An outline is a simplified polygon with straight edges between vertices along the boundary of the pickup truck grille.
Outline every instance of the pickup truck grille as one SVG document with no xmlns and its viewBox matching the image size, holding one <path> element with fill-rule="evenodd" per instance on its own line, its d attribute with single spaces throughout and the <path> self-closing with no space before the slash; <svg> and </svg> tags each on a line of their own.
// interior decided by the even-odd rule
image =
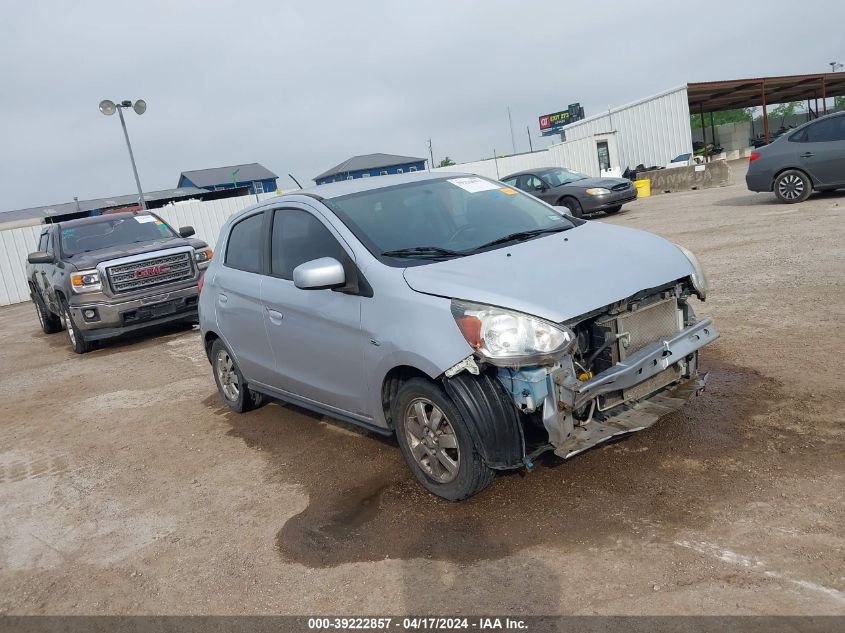
<svg viewBox="0 0 845 633">
<path fill-rule="evenodd" d="M 112 266 L 106 269 L 111 288 L 116 293 L 125 293 L 159 285 L 188 280 L 194 277 L 194 268 L 190 252 L 183 252 Z"/>
</svg>

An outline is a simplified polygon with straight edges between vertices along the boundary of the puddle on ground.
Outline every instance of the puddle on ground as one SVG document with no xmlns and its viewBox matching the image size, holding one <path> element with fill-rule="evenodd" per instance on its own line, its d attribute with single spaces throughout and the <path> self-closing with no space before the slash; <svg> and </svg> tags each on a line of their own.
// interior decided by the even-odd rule
<svg viewBox="0 0 845 633">
<path fill-rule="evenodd" d="M 409 472 L 394 439 L 362 431 L 335 433 L 317 422 L 323 417 L 289 405 L 272 404 L 243 416 L 230 413 L 215 394 L 204 402 L 232 426 L 228 434 L 265 453 L 271 478 L 300 485 L 309 497 L 309 506 L 280 526 L 275 542 L 281 558 L 311 567 L 328 567 L 350 562 L 420 558 L 466 563 L 502 557 L 535 545 L 552 544 L 564 550 L 586 543 L 598 546 L 626 537 L 645 537 L 659 529 L 702 526 L 710 521 L 710 508 L 729 496 L 742 493 L 771 478 L 772 471 L 782 465 L 782 453 L 794 447 L 794 433 L 751 418 L 764 413 L 782 396 L 779 384 L 751 370 L 714 360 L 711 352 L 706 369 L 711 372 L 706 393 L 646 430 L 579 455 L 565 462 L 551 454 L 541 457 L 532 472 L 501 474 L 487 490 L 466 501 L 454 503 L 435 498 L 418 485 Z M 356 429 L 338 421 L 330 421 L 339 428 Z M 753 460 L 753 470 L 742 463 Z"/>
</svg>

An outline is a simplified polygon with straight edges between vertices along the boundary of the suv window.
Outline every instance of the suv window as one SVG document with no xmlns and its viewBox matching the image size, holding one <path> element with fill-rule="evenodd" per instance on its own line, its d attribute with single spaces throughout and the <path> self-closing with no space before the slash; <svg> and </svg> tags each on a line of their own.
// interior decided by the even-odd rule
<svg viewBox="0 0 845 633">
<path fill-rule="evenodd" d="M 224 262 L 227 267 L 254 273 L 261 273 L 261 252 L 260 248 L 264 213 L 257 213 L 240 221 L 232 227 L 228 240 L 226 254 Z"/>
<path fill-rule="evenodd" d="M 321 221 L 306 211 L 291 209 L 284 209 L 275 211 L 272 231 L 271 250 L 271 274 L 289 280 L 293 279 L 293 270 L 302 263 L 323 257 L 332 257 L 343 263 L 346 253 L 337 240 Z"/>
</svg>

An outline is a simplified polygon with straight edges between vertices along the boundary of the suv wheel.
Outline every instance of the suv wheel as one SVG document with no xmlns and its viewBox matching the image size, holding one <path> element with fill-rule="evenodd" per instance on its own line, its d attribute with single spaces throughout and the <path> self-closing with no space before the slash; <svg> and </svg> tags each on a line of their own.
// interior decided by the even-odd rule
<svg viewBox="0 0 845 633">
<path fill-rule="evenodd" d="M 493 481 L 494 473 L 482 460 L 464 421 L 449 397 L 440 386 L 422 378 L 413 378 L 401 386 L 394 401 L 391 414 L 396 426 L 396 435 L 404 457 L 410 469 L 420 483 L 433 494 L 452 501 L 464 499 L 481 491 Z"/>
<path fill-rule="evenodd" d="M 812 184 L 807 175 L 798 170 L 787 170 L 779 175 L 775 180 L 774 185 L 774 192 L 776 196 L 781 202 L 788 203 L 797 203 L 806 200 L 812 192 Z"/>
<path fill-rule="evenodd" d="M 33 299 L 35 306 L 38 318 L 42 331 L 46 334 L 51 334 L 61 331 L 62 327 L 62 322 L 61 318 L 49 311 L 40 295 L 36 295 Z"/>
<path fill-rule="evenodd" d="M 219 393 L 228 406 L 235 412 L 243 413 L 259 407 L 263 404 L 264 400 L 262 395 L 251 390 L 248 386 L 234 359 L 222 341 L 218 338 L 212 346 L 211 359 L 214 376 Z"/>
<path fill-rule="evenodd" d="M 91 342 L 85 340 L 80 329 L 76 326 L 69 308 L 66 302 L 62 300 L 61 305 L 61 324 L 66 329 L 71 347 L 76 354 L 83 354 L 89 352 L 93 346 Z"/>
</svg>

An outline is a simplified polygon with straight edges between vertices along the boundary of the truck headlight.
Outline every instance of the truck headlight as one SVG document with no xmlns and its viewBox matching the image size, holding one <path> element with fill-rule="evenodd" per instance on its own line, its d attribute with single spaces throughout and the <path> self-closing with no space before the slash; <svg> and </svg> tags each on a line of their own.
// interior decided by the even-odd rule
<svg viewBox="0 0 845 633">
<path fill-rule="evenodd" d="M 575 336 L 571 329 L 529 315 L 492 306 L 457 300 L 451 302 L 451 311 L 462 334 L 472 348 L 488 362 L 498 366 L 513 366 L 528 365 L 557 360 L 574 344 Z"/>
<path fill-rule="evenodd" d="M 209 248 L 199 249 L 195 250 L 195 261 L 199 263 L 206 262 L 211 260 L 213 256 L 213 250 Z"/>
<path fill-rule="evenodd" d="M 709 281 L 697 257 L 690 251 L 682 246 L 675 244 L 683 253 L 688 259 L 694 270 L 690 277 L 691 282 L 698 297 L 703 301 L 705 300 L 709 289 Z"/>
<path fill-rule="evenodd" d="M 585 190 L 588 195 L 595 196 L 606 195 L 611 193 L 609 189 L 601 187 L 596 188 L 589 188 Z"/>
<path fill-rule="evenodd" d="M 97 270 L 85 270 L 71 274 L 71 286 L 73 291 L 77 293 L 98 291 L 102 289 L 100 275 Z"/>
</svg>

